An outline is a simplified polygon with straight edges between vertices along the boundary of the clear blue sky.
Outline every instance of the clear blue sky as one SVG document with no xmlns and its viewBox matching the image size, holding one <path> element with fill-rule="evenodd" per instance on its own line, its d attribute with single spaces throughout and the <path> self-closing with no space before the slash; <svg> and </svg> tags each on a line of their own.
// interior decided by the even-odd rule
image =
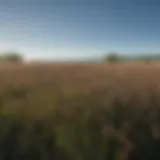
<svg viewBox="0 0 160 160">
<path fill-rule="evenodd" d="M 25 0 L 0 0 L 0 51 L 11 50 L 19 51 L 25 54 L 26 58 L 33 59 L 37 58 L 42 59 L 75 59 L 101 56 L 105 53 L 112 51 L 116 51 L 122 53 L 130 55 L 141 53 L 160 53 L 160 0 Z"/>
</svg>

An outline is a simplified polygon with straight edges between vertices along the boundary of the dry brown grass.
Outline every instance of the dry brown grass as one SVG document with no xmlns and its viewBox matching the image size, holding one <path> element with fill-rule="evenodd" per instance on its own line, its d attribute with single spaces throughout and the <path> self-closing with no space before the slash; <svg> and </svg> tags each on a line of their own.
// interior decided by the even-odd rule
<svg viewBox="0 0 160 160">
<path fill-rule="evenodd" d="M 52 64 L 46 63 L 42 64 L 0 64 L 0 92 L 3 96 L 5 90 L 10 90 L 10 88 L 15 88 L 15 90 L 27 90 L 27 96 L 29 104 L 28 103 L 27 109 L 40 106 L 46 105 L 53 106 L 54 100 L 57 94 L 63 94 L 67 96 L 79 93 L 87 95 L 91 95 L 92 98 L 102 106 L 106 108 L 111 107 L 116 99 L 120 99 L 122 102 L 128 106 L 145 107 L 153 107 L 153 102 L 160 104 L 160 74 L 160 64 L 152 63 L 154 64 L 88 64 Z"/>
<path fill-rule="evenodd" d="M 65 92 L 74 91 L 80 92 L 80 91 L 89 93 L 89 92 L 97 94 L 101 96 L 105 94 L 111 97 L 119 96 L 127 99 L 132 92 L 143 100 L 143 96 L 147 96 L 152 90 L 158 94 L 160 93 L 160 64 L 109 64 L 49 64 L 32 64 L 28 65 L 22 64 L 23 65 L 18 64 L 12 65 L 14 64 L 8 65 L 0 65 L 0 87 L 7 85 L 18 85 L 34 86 L 37 90 L 37 86 L 40 89 L 44 88 L 44 87 L 49 89 L 58 87 Z"/>
</svg>

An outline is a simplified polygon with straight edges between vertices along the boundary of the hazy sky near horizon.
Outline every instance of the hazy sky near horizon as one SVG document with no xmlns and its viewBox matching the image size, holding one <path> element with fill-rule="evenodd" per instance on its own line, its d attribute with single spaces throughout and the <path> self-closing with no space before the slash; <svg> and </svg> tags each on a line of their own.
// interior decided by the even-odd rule
<svg viewBox="0 0 160 160">
<path fill-rule="evenodd" d="M 0 51 L 6 51 L 10 50 L 19 51 L 25 54 L 25 57 L 29 59 L 75 59 L 101 56 L 108 52 L 115 51 L 131 55 L 141 53 L 148 53 L 150 52 L 155 53 L 160 52 L 160 0 L 25 0 L 0 0 Z"/>
</svg>

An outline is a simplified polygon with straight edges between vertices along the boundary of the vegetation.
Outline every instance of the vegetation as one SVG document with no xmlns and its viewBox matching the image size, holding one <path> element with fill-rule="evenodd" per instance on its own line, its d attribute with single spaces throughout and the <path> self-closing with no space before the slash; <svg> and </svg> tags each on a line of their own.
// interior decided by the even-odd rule
<svg viewBox="0 0 160 160">
<path fill-rule="evenodd" d="M 0 60 L 2 61 L 9 62 L 22 62 L 23 60 L 23 59 L 22 55 L 16 52 L 4 52 L 6 53 L 2 53 L 0 56 Z"/>
<path fill-rule="evenodd" d="M 117 53 L 113 52 L 110 53 L 106 56 L 105 61 L 111 63 L 115 63 L 119 61 L 120 59 L 120 58 Z"/>
<path fill-rule="evenodd" d="M 0 66 L 0 131 L 0 156 L 1 160 L 52 160 L 111 160 L 125 160 L 128 155 L 130 160 L 134 159 L 138 160 L 159 159 L 159 136 L 160 123 L 159 119 L 160 115 L 160 102 L 159 100 L 160 92 L 159 88 L 160 76 L 157 76 L 160 70 L 160 65 L 128 64 L 105 65 L 105 64 L 94 65 L 96 64 L 87 65 L 43 64 L 19 65 L 4 68 Z"/>
<path fill-rule="evenodd" d="M 159 62 L 160 58 L 160 55 L 159 54 L 155 54 L 151 53 L 152 54 L 146 54 L 129 56 L 114 52 L 111 52 L 107 54 L 104 58 L 104 62 L 109 63 L 117 63 L 122 62 L 120 63 L 128 62 L 126 63 L 135 62 L 144 63 L 144 62 L 148 64 L 152 62 Z"/>
</svg>

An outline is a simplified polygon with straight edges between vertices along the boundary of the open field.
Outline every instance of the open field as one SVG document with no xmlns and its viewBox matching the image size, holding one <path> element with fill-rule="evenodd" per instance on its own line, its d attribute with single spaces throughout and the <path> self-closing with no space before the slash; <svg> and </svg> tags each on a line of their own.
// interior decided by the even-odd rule
<svg viewBox="0 0 160 160">
<path fill-rule="evenodd" d="M 48 160 L 54 159 L 59 160 L 91 160 L 123 160 L 129 153 L 129 145 L 134 146 L 132 150 L 137 152 L 138 156 L 145 151 L 144 157 L 140 157 L 141 160 L 145 159 L 150 156 L 153 160 L 153 156 L 159 152 L 155 144 L 159 143 L 160 107 L 160 64 L 155 63 L 151 64 L 49 64 L 0 64 L 0 120 L 1 125 L 0 138 L 0 142 L 1 150 L 0 155 L 4 160 L 9 155 L 8 160 L 17 159 L 35 159 L 40 160 L 40 158 Z"/>
</svg>

